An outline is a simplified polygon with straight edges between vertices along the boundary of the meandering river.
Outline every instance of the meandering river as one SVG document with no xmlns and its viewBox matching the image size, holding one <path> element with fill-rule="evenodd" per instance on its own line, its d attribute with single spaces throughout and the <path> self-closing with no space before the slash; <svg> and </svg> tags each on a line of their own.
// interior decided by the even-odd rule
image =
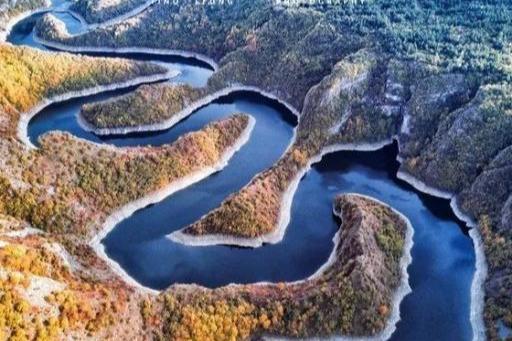
<svg viewBox="0 0 512 341">
<path fill-rule="evenodd" d="M 107 254 L 138 282 L 151 288 L 162 289 L 174 283 L 194 283 L 209 287 L 216 287 L 232 283 L 249 283 L 263 281 L 290 281 L 302 279 L 314 273 L 327 259 L 333 248 L 332 238 L 340 223 L 332 216 L 332 201 L 335 195 L 344 192 L 356 192 L 372 196 L 390 205 L 408 217 L 414 229 L 413 261 L 408 270 L 412 292 L 401 303 L 401 319 L 391 340 L 470 340 L 472 336 L 470 321 L 470 290 L 475 264 L 475 256 L 472 242 L 464 226 L 453 214 L 447 200 L 438 199 L 418 192 L 397 178 L 396 145 L 389 146 L 375 152 L 338 152 L 327 155 L 309 171 L 301 181 L 292 204 L 291 220 L 282 242 L 255 249 L 238 248 L 225 246 L 191 247 L 172 242 L 166 235 L 193 222 L 218 205 L 230 194 L 237 191 L 257 173 L 273 164 L 285 150 L 291 139 L 296 119 L 285 107 L 272 100 L 251 92 L 239 92 L 220 99 L 200 109 L 171 129 L 160 132 L 100 137 L 85 131 L 77 124 L 76 116 L 83 104 L 108 99 L 129 92 L 132 88 L 76 99 L 52 105 L 44 109 L 30 121 L 27 132 L 34 145 L 40 135 L 53 130 L 63 130 L 94 142 L 113 144 L 117 146 L 158 145 L 171 142 L 184 133 L 200 129 L 207 123 L 240 112 L 251 114 L 257 121 L 250 140 L 231 160 L 224 170 L 170 196 L 158 203 L 138 211 L 115 227 L 103 240 Z M 203 62 L 178 57 L 141 54 L 122 56 L 129 58 L 162 61 L 183 73 L 169 82 L 183 82 L 196 86 L 203 86 L 212 72 Z M 9 42 L 45 49 L 34 41 L 32 30 L 34 21 L 41 15 L 36 14 L 17 24 L 9 37 Z M 82 24 L 67 12 L 63 4 L 58 15 L 66 24 L 70 32 L 76 33 L 83 30 Z"/>
</svg>

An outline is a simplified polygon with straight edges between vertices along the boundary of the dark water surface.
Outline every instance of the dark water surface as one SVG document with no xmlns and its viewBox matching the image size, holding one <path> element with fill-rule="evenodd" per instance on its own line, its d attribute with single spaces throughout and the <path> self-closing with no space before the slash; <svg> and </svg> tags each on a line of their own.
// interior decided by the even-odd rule
<svg viewBox="0 0 512 341">
<path fill-rule="evenodd" d="M 216 287 L 234 282 L 247 283 L 262 281 L 288 281 L 301 279 L 314 273 L 327 259 L 333 247 L 332 238 L 338 227 L 332 213 L 332 200 L 338 193 L 353 192 L 369 195 L 387 203 L 408 217 L 414 228 L 413 262 L 408 269 L 412 291 L 401 303 L 401 319 L 391 340 L 470 340 L 472 335 L 469 317 L 471 280 L 474 273 L 475 256 L 471 239 L 466 235 L 464 226 L 455 218 L 447 201 L 419 193 L 410 186 L 397 179 L 396 146 L 390 146 L 376 152 L 337 152 L 326 156 L 308 172 L 301 182 L 293 201 L 291 219 L 283 241 L 279 244 L 250 249 L 223 246 L 201 247 L 187 247 L 168 240 L 166 235 L 191 223 L 218 205 L 226 196 L 242 187 L 258 172 L 268 167 L 278 159 L 290 141 L 295 120 L 287 110 L 275 102 L 249 92 L 241 92 L 224 98 L 201 109 L 171 129 L 161 132 L 123 136 L 99 137 L 81 130 L 75 119 L 81 105 L 118 96 L 132 89 L 109 92 L 53 105 L 45 109 L 30 122 L 27 132 L 34 143 L 42 133 L 54 130 L 63 130 L 95 142 L 114 144 L 118 146 L 157 145 L 171 142 L 184 133 L 199 129 L 210 121 L 226 117 L 235 112 L 245 112 L 255 117 L 257 122 L 250 141 L 232 158 L 225 169 L 167 198 L 161 202 L 138 211 L 132 216 L 123 221 L 103 240 L 107 254 L 140 283 L 153 288 L 162 289 L 174 283 L 195 283 L 210 287 Z M 138 54 L 124 57 L 170 63 L 183 72 L 175 81 L 201 86 L 205 84 L 211 72 L 203 63 L 189 59 Z M 15 28 L 9 39 L 13 43 L 42 48 L 32 40 L 30 18 Z M 59 14 L 69 29 L 79 33 L 81 28 L 70 14 Z"/>
</svg>

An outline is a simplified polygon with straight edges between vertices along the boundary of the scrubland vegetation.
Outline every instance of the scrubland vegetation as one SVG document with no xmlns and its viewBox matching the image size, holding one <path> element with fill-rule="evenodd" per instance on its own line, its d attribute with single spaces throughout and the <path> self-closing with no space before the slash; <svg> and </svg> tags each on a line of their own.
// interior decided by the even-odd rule
<svg viewBox="0 0 512 341">
<path fill-rule="evenodd" d="M 272 284 L 231 286 L 210 290 L 187 286 L 172 286 L 155 303 L 142 303 L 146 324 L 153 327 L 161 337 L 173 339 L 230 340 L 269 335 L 300 337 L 339 335 L 372 335 L 382 330 L 390 314 L 392 296 L 399 284 L 401 271 L 399 263 L 402 255 L 407 225 L 399 216 L 387 207 L 368 199 L 352 195 L 336 197 L 335 208 L 341 215 L 342 225 L 339 245 L 335 248 L 336 260 L 321 275 L 295 284 Z"/>
<path fill-rule="evenodd" d="M 109 267 L 97 257 L 88 244 L 90 238 L 95 235 L 107 215 L 120 206 L 169 184 L 170 182 L 217 163 L 222 154 L 235 143 L 248 126 L 249 117 L 241 114 L 208 125 L 200 131 L 184 135 L 173 144 L 155 148 L 116 149 L 108 146 L 102 147 L 77 139 L 66 133 L 54 132 L 42 136 L 38 150 L 27 149 L 16 137 L 17 120 L 21 112 L 28 111 L 45 98 L 101 84 L 123 81 L 138 76 L 163 72 L 161 68 L 150 64 L 129 62 L 121 60 L 97 59 L 57 53 L 48 54 L 25 48 L 1 45 L 0 70 L 6 81 L 0 83 L 2 133 L 0 141 L 0 162 L 2 170 L 0 177 L 0 273 L 0 337 L 15 340 L 38 339 L 43 340 L 70 337 L 83 337 L 112 338 L 127 335 L 128 339 L 143 332 L 138 308 L 139 294 L 114 275 Z M 63 245 L 77 263 L 77 268 L 71 269 L 54 249 L 45 246 L 54 243 Z M 45 234 L 11 236 L 3 235 L 13 229 L 19 231 L 27 223 L 41 230 Z"/>
<path fill-rule="evenodd" d="M 2 79 L 0 86 L 0 132 L 4 137 L 14 135 L 20 114 L 27 111 L 44 99 L 68 92 L 89 88 L 96 86 L 121 82 L 139 76 L 145 76 L 159 74 L 167 71 L 163 67 L 152 64 L 131 62 L 119 59 L 91 58 L 74 56 L 69 54 L 61 53 L 44 54 L 28 48 L 2 44 L 0 48 L 0 72 Z"/>
<path fill-rule="evenodd" d="M 400 146 L 404 159 L 403 169 L 430 185 L 459 194 L 458 201 L 464 211 L 468 213 L 477 221 L 484 240 L 486 256 L 490 274 L 486 282 L 486 311 L 485 315 L 489 336 L 493 339 L 497 338 L 496 329 L 496 321 L 501 320 L 510 325 L 512 308 L 512 298 L 508 294 L 512 288 L 510 280 L 512 271 L 511 263 L 503 260 L 512 252 L 511 198 L 512 190 L 511 176 L 512 154 L 510 153 L 512 120 L 510 113 L 510 85 L 506 84 L 481 86 L 477 91 L 471 85 L 452 78 L 446 90 L 431 79 L 426 79 L 422 82 L 429 91 L 413 100 L 407 110 L 411 113 L 410 125 L 410 133 L 402 138 Z M 446 94 L 437 98 L 429 94 Z M 419 93 L 423 92 L 421 84 L 418 88 Z M 431 118 L 438 116 L 437 122 Z"/>
<path fill-rule="evenodd" d="M 19 162 L 24 169 L 23 178 L 31 187 L 13 188 L 13 179 L 1 178 L 0 212 L 24 220 L 50 233 L 71 252 L 88 265 L 87 271 L 102 273 L 107 271 L 85 245 L 89 237 L 94 235 L 106 215 L 118 207 L 184 176 L 217 162 L 222 152 L 233 144 L 247 126 L 249 117 L 237 114 L 231 118 L 210 124 L 201 131 L 183 136 L 172 145 L 158 148 L 136 148 L 128 151 L 100 148 L 83 141 L 78 141 L 68 134 L 56 133 L 45 135 L 41 142 L 41 148 L 32 155 L 12 154 L 13 162 Z M 72 281 L 54 255 L 38 248 L 26 249 L 16 240 L 16 244 L 0 247 L 0 265 L 3 271 L 29 272 L 33 275 L 49 277 L 57 281 L 66 283 L 69 287 L 46 297 L 49 304 L 56 307 L 59 313 L 54 317 L 42 311 L 34 324 L 32 320 L 33 309 L 23 308 L 31 305 L 17 292 L 27 290 L 27 281 L 21 289 L 14 288 L 10 281 L 1 283 L 8 292 L 0 301 L 0 310 L 5 308 L 5 320 L 0 320 L 8 335 L 22 339 L 36 337 L 52 339 L 58 338 L 64 333 L 77 333 L 81 335 L 98 335 L 125 322 L 119 320 L 119 315 L 138 316 L 132 311 L 128 311 L 126 296 L 134 297 L 133 292 L 127 291 L 126 285 L 108 275 L 110 286 L 121 286 L 117 289 L 105 287 L 105 278 L 88 283 L 83 277 Z M 143 329 L 124 326 L 122 332 L 143 333 Z M 44 171 L 44 176 L 36 175 Z"/>
<path fill-rule="evenodd" d="M 196 89 L 186 85 L 180 85 L 158 84 L 156 85 L 145 85 L 138 88 L 133 92 L 111 101 L 95 103 L 83 106 L 81 110 L 81 114 L 86 121 L 96 128 L 105 128 L 136 127 L 142 125 L 159 123 L 169 119 L 174 115 L 184 109 L 204 93 L 201 89 Z"/>
<path fill-rule="evenodd" d="M 259 174 L 246 186 L 238 192 L 226 198 L 219 208 L 212 211 L 195 223 L 185 228 L 182 232 L 192 235 L 220 234 L 246 238 L 258 237 L 274 231 L 277 227 L 281 210 L 282 196 L 298 172 L 306 166 L 310 155 L 299 148 L 293 147 L 274 165 L 269 169 Z"/>
<path fill-rule="evenodd" d="M 70 268 L 48 243 L 55 242 L 49 235 L 36 235 L 20 238 L 0 237 L 9 244 L 0 247 L 0 264 L 7 277 L 0 276 L 0 284 L 4 291 L 0 304 L 0 324 L 5 335 L 14 339 L 38 338 L 42 340 L 60 338 L 64 335 L 88 336 L 110 338 L 120 336 L 113 331 L 121 329 L 129 335 L 151 335 L 168 339 L 209 339 L 236 340 L 266 334 L 300 337 L 339 334 L 371 335 L 382 330 L 390 314 L 392 294 L 396 290 L 401 276 L 399 266 L 406 230 L 405 222 L 388 208 L 365 198 L 354 196 L 339 196 L 335 202 L 335 209 L 342 214 L 342 229 L 335 262 L 320 276 L 292 285 L 278 284 L 235 286 L 210 290 L 189 286 L 173 286 L 157 297 L 142 297 L 130 290 L 118 280 L 106 282 L 82 273 L 78 277 L 74 266 Z M 47 293 L 39 293 L 46 303 L 42 308 L 24 297 L 34 276 L 44 277 L 61 284 Z M 361 235 L 370 236 L 370 241 L 362 243 Z M 235 124 L 237 120 L 233 119 L 222 124 Z M 381 258 L 386 261 L 373 262 L 368 260 Z M 92 264 L 90 260 L 84 259 L 87 264 Z M 220 139 L 218 143 L 226 143 Z"/>
<path fill-rule="evenodd" d="M 159 4 L 140 16 L 140 20 L 123 23 L 114 27 L 71 38 L 62 37 L 48 25 L 41 25 L 41 34 L 45 37 L 74 45 L 125 46 L 138 46 L 183 49 L 205 54 L 219 61 L 221 66 L 218 75 L 213 77 L 212 83 L 220 85 L 225 82 L 236 81 L 276 91 L 282 98 L 300 108 L 307 90 L 328 73 L 334 64 L 345 56 L 363 47 L 371 47 L 398 58 L 408 58 L 441 68 L 447 72 L 477 73 L 484 83 L 511 81 L 510 43 L 512 10 L 510 4 L 499 1 L 486 1 L 474 0 L 469 3 L 425 0 L 413 2 L 403 0 L 392 2 L 382 0 L 339 6 L 289 8 L 285 9 L 272 6 L 270 1 L 236 1 L 230 6 L 204 6 L 186 1 Z"/>
<path fill-rule="evenodd" d="M 340 143 L 378 142 L 399 134 L 401 155 L 405 162 L 403 168 L 431 186 L 463 194 L 462 206 L 478 220 L 488 215 L 493 238 L 487 239 L 489 263 L 507 253 L 506 248 L 490 247 L 499 239 L 509 240 L 510 198 L 512 191 L 508 185 L 509 168 L 494 169 L 489 163 L 509 145 L 510 115 L 507 107 L 511 77 L 510 40 L 511 6 L 501 2 L 472 1 L 468 3 L 453 3 L 429 1 L 391 3 L 381 0 L 351 6 L 284 9 L 273 8 L 265 2 L 239 2 L 225 12 L 215 7 L 198 8 L 191 5 L 157 6 L 140 17 L 140 23 L 121 23 L 122 35 L 115 28 L 100 30 L 75 38 L 67 38 L 47 25 L 40 25 L 43 36 L 74 45 L 133 46 L 144 40 L 144 46 L 177 48 L 203 53 L 219 61 L 220 69 L 209 80 L 208 89 L 212 91 L 237 82 L 256 86 L 272 92 L 302 110 L 297 147 L 309 158 L 324 145 Z M 225 233 L 250 237 L 267 233 L 275 228 L 282 194 L 298 165 L 289 168 L 283 167 L 290 155 L 285 155 L 279 163 L 257 177 L 240 192 L 226 199 L 223 205 L 186 230 L 192 234 Z M 498 267 L 492 267 L 486 290 L 489 294 L 497 292 L 494 287 L 506 288 L 512 269 L 503 263 Z M 511 315 L 512 305 L 508 299 L 498 298 L 494 294 L 488 300 L 487 311 L 494 311 L 492 320 Z M 350 86 L 340 80 L 352 74 L 366 77 Z M 489 335 L 495 335 L 495 324 L 488 319 Z M 339 85 L 343 90 L 328 98 Z M 406 115 L 405 132 L 399 132 Z M 198 39 L 183 39 L 191 35 Z"/>
<path fill-rule="evenodd" d="M 173 181 L 205 167 L 214 165 L 226 149 L 234 143 L 248 125 L 248 116 L 236 115 L 228 119 L 210 124 L 201 131 L 184 135 L 173 144 L 157 148 L 138 148 L 127 150 L 119 150 L 97 147 L 84 141 L 80 141 L 65 133 L 52 133 L 44 136 L 41 142 L 41 149 L 28 156 L 23 153 L 15 154 L 11 151 L 13 163 L 24 170 L 21 181 L 31 185 L 27 188 L 15 189 L 7 178 L 2 177 L 0 183 L 1 212 L 26 221 L 46 231 L 57 233 L 73 232 L 92 236 L 100 226 L 100 222 L 92 223 L 90 214 L 95 212 L 104 216 L 116 208 L 151 192 L 159 189 Z M 88 213 L 83 211 L 83 206 L 88 207 Z M 51 196 L 48 192 L 49 187 L 53 188 Z M 39 174 L 47 170 L 43 177 Z"/>
<path fill-rule="evenodd" d="M 85 336 L 90 336 L 115 323 L 122 323 L 118 316 L 124 316 L 128 307 L 127 298 L 128 290 L 119 282 L 102 283 L 78 276 L 55 250 L 52 246 L 55 242 L 51 237 L 42 235 L 32 235 L 14 238 L 3 235 L 0 238 L 4 244 L 0 249 L 0 286 L 2 293 L 0 300 L 0 335 L 1 339 L 18 340 L 55 340 L 74 333 Z"/>
<path fill-rule="evenodd" d="M 14 189 L 6 178 L 2 178 L 1 212 L 22 219 L 51 233 L 62 241 L 72 253 L 90 263 L 94 256 L 84 250 L 80 240 L 85 241 L 99 229 L 104 216 L 118 207 L 189 173 L 215 163 L 224 149 L 228 147 L 237 139 L 248 123 L 247 116 L 240 115 L 208 126 L 202 131 L 184 136 L 173 145 L 155 149 L 137 149 L 127 152 L 104 149 L 99 149 L 85 142 L 79 142 L 67 134 L 47 134 L 41 142 L 41 151 L 23 161 L 35 164 L 32 172 L 42 168 L 55 167 L 44 179 L 25 190 Z M 37 323 L 32 323 L 26 316 L 27 309 L 17 308 L 24 302 L 11 287 L 7 287 L 11 296 L 4 296 L 6 313 L 5 327 L 11 335 L 37 334 L 53 339 L 65 332 L 77 330 L 81 333 L 94 334 L 119 324 L 118 316 L 124 307 L 125 298 L 118 297 L 127 291 L 116 290 L 115 293 L 101 289 L 102 285 L 90 285 L 79 280 L 74 286 L 47 298 L 49 303 L 59 308 L 60 314 L 54 318 L 43 319 L 40 331 Z M 62 267 L 54 255 L 35 249 L 25 249 L 17 243 L 0 249 L 1 268 L 19 272 L 27 271 L 34 275 L 50 277 L 55 280 L 69 283 L 69 275 L 61 273 Z M 48 195 L 45 181 L 57 181 L 54 195 Z M 103 300 L 100 302 L 91 302 L 91 298 Z M 31 178 L 30 172 L 25 172 L 27 179 Z M 92 262 L 92 269 L 98 266 Z M 142 333 L 142 329 L 132 331 Z"/>
<path fill-rule="evenodd" d="M 512 6 L 508 2 L 475 0 L 463 2 L 420 0 L 415 2 L 378 0 L 361 2 L 351 6 L 284 8 L 272 7 L 268 1 L 234 1 L 230 8 L 187 3 L 160 3 L 136 19 L 75 37 L 66 36 L 49 16 L 37 24 L 40 37 L 72 45 L 117 47 L 138 46 L 186 50 L 208 55 L 219 62 L 220 69 L 209 79 L 208 90 L 213 91 L 234 83 L 253 85 L 274 93 L 303 112 L 295 145 L 275 166 L 259 175 L 242 191 L 227 199 L 220 208 L 189 228 L 189 232 L 199 234 L 218 232 L 252 237 L 271 231 L 276 221 L 282 194 L 298 170 L 323 147 L 337 143 L 377 142 L 398 135 L 405 170 L 432 186 L 455 192 L 463 209 L 478 220 L 485 244 L 490 273 L 486 283 L 486 319 L 489 337 L 496 338 L 496 320 L 512 327 L 511 264 L 512 199 L 510 137 L 511 28 Z M 288 335 L 300 336 L 350 330 L 356 320 L 368 330 L 378 330 L 391 306 L 383 303 L 363 316 L 356 314 L 358 302 L 378 302 L 373 295 L 389 288 L 357 290 L 341 277 L 335 290 L 318 283 L 297 304 L 289 286 L 283 292 L 282 307 L 265 308 L 261 295 L 266 294 L 274 304 L 276 288 L 252 287 L 250 292 L 231 296 L 224 293 L 219 297 L 186 291 L 166 298 L 164 314 L 150 312 L 160 306 L 156 303 L 144 307 L 147 326 L 167 335 L 206 337 L 205 331 L 219 330 L 221 323 L 226 338 L 280 331 Z M 143 162 L 129 158 L 114 167 L 85 155 L 80 162 L 80 179 L 77 183 L 84 198 L 107 210 L 111 206 L 99 196 L 90 200 L 90 193 L 113 193 L 108 200 L 135 199 L 138 187 L 148 189 L 146 176 L 136 180 L 121 177 L 122 189 L 111 180 L 133 168 L 142 174 L 154 172 Z M 388 259 L 395 259 L 401 244 L 387 222 L 374 239 L 379 248 L 385 248 Z M 111 118 L 107 115 L 91 116 L 101 124 L 137 124 L 140 117 L 119 111 Z M 2 105 L 10 118 L 20 109 L 8 100 Z M 64 134 L 58 142 L 55 135 L 48 138 L 48 145 L 74 140 Z M 39 203 L 36 195 L 11 202 L 27 202 L 35 208 Z M 12 131 L 14 119 L 2 120 L 2 131 Z M 30 209 L 20 207 L 13 211 L 17 217 L 29 216 Z M 53 204 L 47 210 L 57 217 L 69 217 L 69 212 L 57 213 Z M 156 108 L 151 120 L 166 117 Z M 333 316 L 342 316 L 334 323 L 328 319 Z M 167 329 L 158 330 L 163 319 Z M 15 190 L 11 182 L 5 193 Z M 127 100 L 124 105 L 141 105 Z M 333 292 L 341 298 L 338 303 L 333 297 Z M 356 297 L 361 291 L 370 296 Z M 106 184 L 99 174 L 105 174 Z"/>
<path fill-rule="evenodd" d="M 222 234 L 248 238 L 258 237 L 272 232 L 277 228 L 284 198 L 293 181 L 302 173 L 314 157 L 320 154 L 323 148 L 332 144 L 347 142 L 372 141 L 379 141 L 396 131 L 398 115 L 390 116 L 382 113 L 375 99 L 376 95 L 383 86 L 383 80 L 378 81 L 377 76 L 382 77 L 382 70 L 375 66 L 379 64 L 376 56 L 368 51 L 362 50 L 338 63 L 330 74 L 308 92 L 293 146 L 272 167 L 253 178 L 250 183 L 241 190 L 227 198 L 222 204 L 199 221 L 184 229 L 183 232 L 193 235 Z M 339 127 L 340 131 L 333 131 L 332 127 L 343 121 L 355 120 Z M 359 124 L 357 129 L 354 124 Z"/>
</svg>

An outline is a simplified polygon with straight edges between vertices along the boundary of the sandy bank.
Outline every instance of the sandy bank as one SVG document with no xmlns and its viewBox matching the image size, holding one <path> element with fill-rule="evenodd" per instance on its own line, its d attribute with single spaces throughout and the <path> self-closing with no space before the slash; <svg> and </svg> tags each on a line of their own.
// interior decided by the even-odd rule
<svg viewBox="0 0 512 341">
<path fill-rule="evenodd" d="M 31 235 L 41 234 L 44 232 L 41 230 L 36 228 L 30 227 L 26 227 L 20 230 L 8 231 L 1 233 L 1 235 L 12 238 L 24 238 Z"/>
</svg>

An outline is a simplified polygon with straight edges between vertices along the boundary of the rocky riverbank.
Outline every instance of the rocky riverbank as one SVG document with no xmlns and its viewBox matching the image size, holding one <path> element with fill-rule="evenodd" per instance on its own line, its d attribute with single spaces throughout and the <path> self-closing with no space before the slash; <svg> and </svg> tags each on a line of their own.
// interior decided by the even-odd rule
<svg viewBox="0 0 512 341">
<path fill-rule="evenodd" d="M 274 7 L 263 1 L 235 4 L 246 10 L 234 11 L 209 10 L 190 4 L 183 6 L 155 6 L 130 21 L 77 36 L 66 35 L 49 19 L 37 25 L 40 36 L 59 47 L 74 50 L 107 48 L 116 51 L 147 50 L 189 50 L 196 54 L 208 55 L 219 62 L 218 72 L 209 81 L 210 90 L 218 90 L 241 82 L 275 94 L 301 111 L 302 135 L 297 133 L 297 140 L 308 142 L 299 146 L 296 164 L 303 164 L 324 146 L 340 143 L 372 143 L 398 136 L 402 174 L 409 174 L 427 189 L 438 188 L 440 194 L 454 193 L 462 211 L 479 224 L 490 273 L 485 283 L 487 336 L 496 338 L 496 322 L 503 320 L 505 325 L 512 326 L 511 315 L 510 278 L 512 270 L 508 261 L 512 248 L 510 219 L 512 208 L 510 137 L 510 75 L 506 50 L 509 25 L 504 25 L 511 12 L 510 6 L 495 7 L 482 1 L 470 8 L 460 4 L 449 4 L 450 10 L 445 10 L 433 2 L 434 11 L 427 7 L 402 5 L 390 6 L 383 0 L 341 11 L 327 9 Z M 263 233 L 276 226 L 279 210 L 262 210 L 266 214 L 255 221 L 264 221 Z M 273 199 L 267 207 L 280 207 L 279 196 L 290 181 L 288 177 L 271 192 Z M 199 21 L 206 23 L 199 29 L 191 23 Z M 432 30 L 432 14 L 439 26 Z M 272 179 L 267 173 L 257 179 Z M 227 18 L 223 17 L 227 11 L 235 14 Z M 177 23 L 163 27 L 160 22 Z M 306 134 L 314 137 L 310 141 L 304 140 Z M 364 52 L 361 47 L 368 47 L 371 53 Z M 473 25 L 477 17 L 481 25 Z"/>
<path fill-rule="evenodd" d="M 334 335 L 381 339 L 387 338 L 392 333 L 399 318 L 399 303 L 409 291 L 406 269 L 411 260 L 410 251 L 412 244 L 412 228 L 405 217 L 383 204 L 370 198 L 351 194 L 337 196 L 334 203 L 334 212 L 341 217 L 342 227 L 336 236 L 334 249 L 327 263 L 308 279 L 286 284 L 259 283 L 246 285 L 231 285 L 213 290 L 189 285 L 175 285 L 165 291 L 164 295 L 147 304 L 147 321 L 154 321 L 155 316 L 165 316 L 162 322 L 152 327 L 155 332 L 163 337 L 177 338 L 185 336 L 203 338 L 205 330 L 209 330 L 211 324 L 227 326 L 222 333 L 244 339 L 250 337 L 270 336 L 289 337 L 325 337 Z"/>
</svg>

